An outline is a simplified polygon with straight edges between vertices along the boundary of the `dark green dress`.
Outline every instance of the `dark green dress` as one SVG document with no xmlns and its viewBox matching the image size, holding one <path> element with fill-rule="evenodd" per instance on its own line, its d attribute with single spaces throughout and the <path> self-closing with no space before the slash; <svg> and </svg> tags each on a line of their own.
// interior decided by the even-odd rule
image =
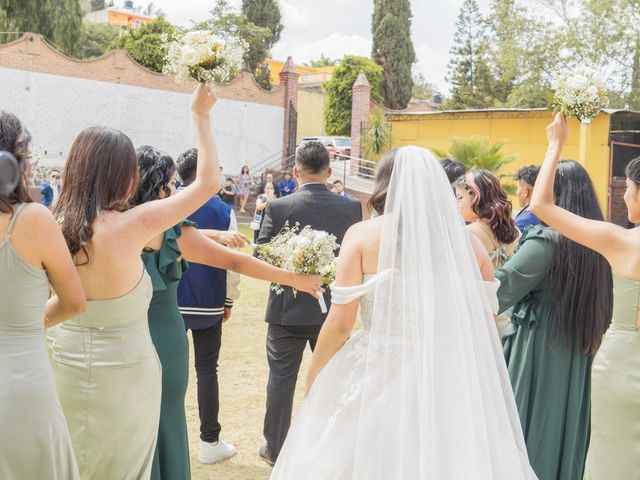
<svg viewBox="0 0 640 480">
<path fill-rule="evenodd" d="M 553 252 L 552 230 L 547 227 L 537 226 L 527 230 L 520 242 L 516 254 L 495 274 L 502 284 L 497 292 L 501 313 L 512 307 L 511 315 L 512 321 L 503 339 L 504 352 L 525 438 L 531 464 L 540 480 L 581 480 L 589 441 L 590 379 L 592 357 L 583 355 L 576 343 L 567 348 L 549 335 L 552 320 L 551 313 L 555 287 L 551 272 Z"/>
<path fill-rule="evenodd" d="M 165 232 L 161 249 L 143 253 L 142 258 L 153 284 L 153 295 L 148 312 L 149 327 L 152 339 L 162 366 L 162 386 L 161 409 L 158 438 L 153 463 L 151 478 L 155 480 L 187 480 L 191 478 L 187 430 L 184 404 L 188 381 L 188 342 L 183 321 L 177 302 L 177 289 L 180 278 L 189 265 L 185 260 L 177 261 L 181 254 L 176 241 L 181 235 L 183 225 L 196 225 L 191 222 L 185 221 Z"/>
</svg>

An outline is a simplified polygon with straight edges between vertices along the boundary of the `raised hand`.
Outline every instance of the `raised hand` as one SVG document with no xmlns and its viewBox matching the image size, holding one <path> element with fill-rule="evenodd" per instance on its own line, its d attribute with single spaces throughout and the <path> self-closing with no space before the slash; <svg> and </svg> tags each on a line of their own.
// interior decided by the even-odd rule
<svg viewBox="0 0 640 480">
<path fill-rule="evenodd" d="M 194 116 L 209 116 L 211 110 L 217 101 L 217 97 L 210 87 L 211 86 L 200 83 L 195 90 L 192 97 L 191 106 L 191 111 Z"/>
<path fill-rule="evenodd" d="M 549 145 L 549 148 L 559 153 L 567 142 L 569 131 L 568 125 L 562 112 L 558 112 L 555 116 L 554 121 L 550 124 L 546 128 Z"/>
</svg>

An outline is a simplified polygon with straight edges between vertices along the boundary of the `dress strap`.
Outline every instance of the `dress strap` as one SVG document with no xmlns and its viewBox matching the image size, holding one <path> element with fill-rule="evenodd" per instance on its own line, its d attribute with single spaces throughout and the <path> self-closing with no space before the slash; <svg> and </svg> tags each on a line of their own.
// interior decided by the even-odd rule
<svg viewBox="0 0 640 480">
<path fill-rule="evenodd" d="M 5 241 L 10 239 L 16 220 L 19 214 L 26 204 L 27 203 L 21 203 L 14 210 L 10 221 L 5 235 Z"/>
<path fill-rule="evenodd" d="M 347 304 L 367 294 L 373 290 L 378 282 L 390 276 L 391 270 L 386 270 L 375 275 L 360 285 L 345 287 L 338 287 L 333 284 L 331 286 L 331 300 L 332 304 L 342 305 Z"/>
<path fill-rule="evenodd" d="M 489 238 L 495 250 L 499 248 L 500 244 L 496 245 L 496 242 L 495 242 L 493 237 L 482 224 L 479 220 L 477 223 L 479 226 Z"/>
</svg>

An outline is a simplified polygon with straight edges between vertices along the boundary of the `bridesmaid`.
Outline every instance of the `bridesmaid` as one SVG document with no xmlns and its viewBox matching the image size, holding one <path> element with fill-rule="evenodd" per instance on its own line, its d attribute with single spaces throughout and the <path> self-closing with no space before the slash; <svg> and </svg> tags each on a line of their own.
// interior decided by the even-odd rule
<svg viewBox="0 0 640 480">
<path fill-rule="evenodd" d="M 199 85 L 194 93 L 191 106 L 199 149 L 202 153 L 196 180 L 179 195 L 162 202 L 154 202 L 128 209 L 128 202 L 138 185 L 138 171 L 135 151 L 130 138 L 117 130 L 99 127 L 88 128 L 78 135 L 69 153 L 65 170 L 64 187 L 54 210 L 72 255 L 87 297 L 87 311 L 55 329 L 52 344 L 52 363 L 62 405 L 68 424 L 82 479 L 149 479 L 159 423 L 161 391 L 161 370 L 148 328 L 147 313 L 152 293 L 151 281 L 143 266 L 140 254 L 149 241 L 177 223 L 207 200 L 219 187 L 219 163 L 211 126 L 211 110 L 217 98 L 205 85 Z"/>
<path fill-rule="evenodd" d="M 9 152 L 17 159 L 22 175 L 18 184 L 10 194 L 0 194 L 0 313 L 0 433 L 0 479 L 44 479 L 63 480 L 80 478 L 65 418 L 57 395 L 44 339 L 44 327 L 54 325 L 83 311 L 85 307 L 84 293 L 61 232 L 49 210 L 40 204 L 32 203 L 28 194 L 27 179 L 31 172 L 29 161 L 29 147 L 31 136 L 19 119 L 10 113 L 0 112 L 0 150 Z M 49 299 L 50 286 L 57 294 Z"/>
<path fill-rule="evenodd" d="M 569 132 L 565 117 L 560 112 L 547 128 L 549 147 L 532 196 L 531 209 L 541 220 L 572 240 L 600 253 L 610 264 L 614 273 L 613 284 L 614 301 L 612 322 L 593 361 L 591 407 L 591 436 L 585 474 L 585 478 L 590 480 L 637 479 L 640 471 L 640 336 L 638 332 L 640 325 L 639 309 L 640 293 L 640 230 L 636 228 L 630 230 L 602 221 L 590 220 L 574 214 L 554 204 L 554 182 L 556 169 Z M 627 189 L 624 195 L 630 223 L 640 223 L 640 157 L 631 161 L 627 168 Z M 607 285 L 597 285 L 603 289 Z"/>
<path fill-rule="evenodd" d="M 514 248 L 519 235 L 519 231 L 512 217 L 512 206 L 497 177 L 487 170 L 477 170 L 467 173 L 454 184 L 461 212 L 464 219 L 468 224 L 468 228 L 484 245 L 490 257 L 495 268 L 500 268 L 514 252 Z"/>
<path fill-rule="evenodd" d="M 158 440 L 153 461 L 152 479 L 189 480 L 190 476 L 189 454 L 184 402 L 188 379 L 188 343 L 183 319 L 180 313 L 177 298 L 177 288 L 182 274 L 188 267 L 187 260 L 211 266 L 235 271 L 257 278 L 287 285 L 312 294 L 322 290 L 322 283 L 319 277 L 296 275 L 271 266 L 250 256 L 225 247 L 209 239 L 189 221 L 185 220 L 151 239 L 143 250 L 142 258 L 153 285 L 153 294 L 148 313 L 149 327 L 152 339 L 162 366 L 162 397 Z M 141 205 L 171 196 L 176 192 L 177 174 L 173 159 L 150 146 L 142 146 L 136 151 L 140 173 L 140 183 L 133 205 Z"/>
<path fill-rule="evenodd" d="M 495 275 L 501 283 L 498 293 L 501 313 L 512 307 L 512 323 L 503 339 L 505 355 L 532 467 L 540 480 L 582 479 L 589 440 L 590 380 L 592 360 L 611 318 L 612 304 L 612 286 L 611 269 L 601 255 L 569 240 L 547 226 L 534 226 L 526 231 L 515 254 Z M 555 181 L 554 196 L 557 206 L 580 216 L 595 220 L 603 219 L 592 183 L 585 169 L 575 161 L 562 161 Z"/>
</svg>

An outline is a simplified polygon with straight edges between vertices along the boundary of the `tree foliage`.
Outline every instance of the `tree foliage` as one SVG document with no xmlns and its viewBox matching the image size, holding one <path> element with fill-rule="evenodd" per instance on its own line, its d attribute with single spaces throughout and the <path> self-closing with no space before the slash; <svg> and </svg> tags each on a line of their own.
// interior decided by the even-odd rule
<svg viewBox="0 0 640 480">
<path fill-rule="evenodd" d="M 362 144 L 365 158 L 378 161 L 384 153 L 391 147 L 392 141 L 392 135 L 390 125 L 386 117 L 385 112 L 379 109 L 374 109 L 371 113 L 367 121 L 367 128 L 363 131 Z"/>
<path fill-rule="evenodd" d="M 245 56 L 245 64 L 247 71 L 256 72 L 256 80 L 265 88 L 271 88 L 270 76 L 268 70 L 259 68 L 262 63 L 267 57 L 271 49 L 280 38 L 283 28 L 279 6 L 276 0 L 242 0 L 242 13 L 248 22 L 254 25 L 268 30 L 262 39 L 251 42 Z"/>
<path fill-rule="evenodd" d="M 449 150 L 445 151 L 435 148 L 431 149 L 434 154 L 440 158 L 448 157 L 456 160 L 464 164 L 467 169 L 485 169 L 495 173 L 503 166 L 515 160 L 515 157 L 505 155 L 502 149 L 505 145 L 505 141 L 491 142 L 487 137 L 471 137 L 469 138 L 453 138 Z"/>
<path fill-rule="evenodd" d="M 324 53 L 321 53 L 320 59 L 312 60 L 304 64 L 305 66 L 313 68 L 318 68 L 334 66 L 338 65 L 340 62 L 336 59 L 332 59 L 328 57 L 325 57 Z"/>
<path fill-rule="evenodd" d="M 433 97 L 438 91 L 438 89 L 436 85 L 428 81 L 422 73 L 416 73 L 413 77 L 413 83 L 414 85 L 412 95 L 412 99 L 432 101 Z"/>
<path fill-rule="evenodd" d="M 480 108 L 486 108 L 494 105 L 494 83 L 489 58 L 489 43 L 486 23 L 481 14 L 476 0 L 465 0 L 462 6 L 457 20 L 453 46 L 450 52 L 452 56 L 448 68 L 448 75 L 447 79 L 452 85 L 451 96 L 445 104 L 446 108 L 457 109 Z"/>
<path fill-rule="evenodd" d="M 353 56 L 346 56 L 335 70 L 331 79 L 323 85 L 327 98 L 327 103 L 325 113 L 326 132 L 331 135 L 350 135 L 351 129 L 352 88 L 360 71 L 364 71 L 368 81 L 372 88 L 372 98 L 378 102 L 382 102 L 381 85 L 383 78 L 383 69 L 369 58 Z"/>
<path fill-rule="evenodd" d="M 120 27 L 108 24 L 84 23 L 82 27 L 81 48 L 78 54 L 79 58 L 86 59 L 98 57 L 102 55 L 113 48 L 113 42 L 118 36 L 120 31 Z"/>
<path fill-rule="evenodd" d="M 32 32 L 41 34 L 58 49 L 70 55 L 74 55 L 78 53 L 80 42 L 82 18 L 82 9 L 79 0 L 63 0 L 51 1 L 29 0 L 0 0 L 0 32 L 17 32 L 13 34 L 3 34 L 0 38 L 3 42 L 10 41 L 20 37 L 23 32 Z"/>
<path fill-rule="evenodd" d="M 413 88 L 412 67 L 416 59 L 414 47 L 411 38 L 411 9 L 409 0 L 375 0 L 372 22 L 372 34 L 373 38 L 372 57 L 376 63 L 383 68 L 383 80 L 381 88 L 385 106 L 392 109 L 402 109 L 406 107 L 411 98 Z"/>
<path fill-rule="evenodd" d="M 133 59 L 146 68 L 153 71 L 161 72 L 165 64 L 165 56 L 166 54 L 162 37 L 164 33 L 170 37 L 177 32 L 176 28 L 165 20 L 162 16 L 149 23 L 146 23 L 137 28 L 125 27 L 124 33 L 116 37 L 112 43 L 112 47 L 126 50 Z"/>
</svg>

